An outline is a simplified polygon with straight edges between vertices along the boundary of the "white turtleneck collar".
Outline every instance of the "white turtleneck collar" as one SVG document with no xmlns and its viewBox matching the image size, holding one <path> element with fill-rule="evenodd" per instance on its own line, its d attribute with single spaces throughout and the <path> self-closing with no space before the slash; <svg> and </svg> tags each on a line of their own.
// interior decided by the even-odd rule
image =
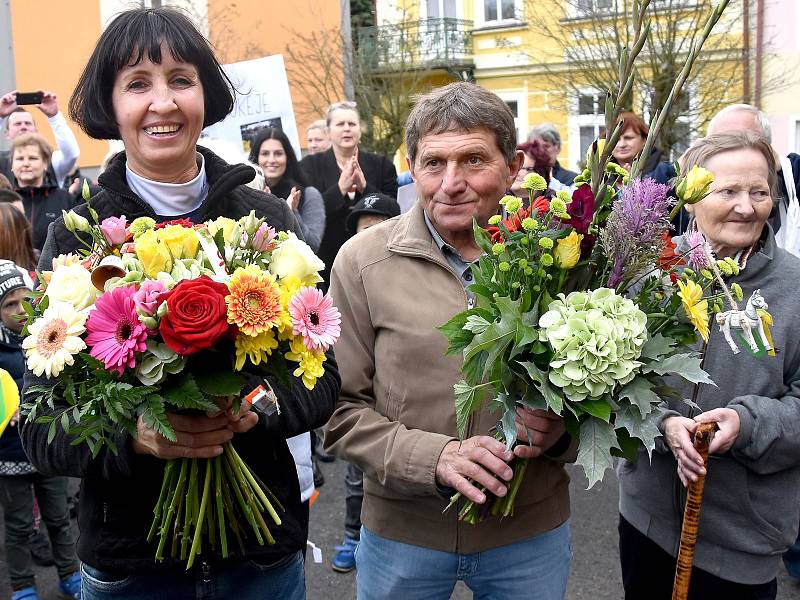
<svg viewBox="0 0 800 600">
<path fill-rule="evenodd" d="M 196 177 L 187 182 L 175 184 L 158 182 L 143 177 L 133 172 L 126 163 L 126 177 L 130 189 L 151 206 L 157 215 L 169 217 L 188 214 L 199 208 L 208 193 L 208 186 L 203 155 L 198 153 L 199 161 L 199 172 Z"/>
</svg>

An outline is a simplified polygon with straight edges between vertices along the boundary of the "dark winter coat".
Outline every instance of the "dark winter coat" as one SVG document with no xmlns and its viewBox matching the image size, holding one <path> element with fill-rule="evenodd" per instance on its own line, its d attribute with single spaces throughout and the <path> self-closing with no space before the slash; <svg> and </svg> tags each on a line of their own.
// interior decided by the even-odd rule
<svg viewBox="0 0 800 600">
<path fill-rule="evenodd" d="M 14 380 L 21 391 L 23 387 L 23 376 L 25 368 L 25 362 L 21 345 L 21 338 L 7 329 L 0 326 L 0 368 L 8 372 Z M 0 462 L 28 462 L 23 450 L 17 426 L 9 425 L 0 438 Z"/>
<path fill-rule="evenodd" d="M 74 197 L 66 190 L 53 185 L 46 184 L 40 187 L 32 187 L 18 188 L 14 190 L 22 196 L 25 214 L 31 224 L 32 230 L 32 242 L 35 249 L 41 251 L 45 243 L 49 225 L 62 215 L 61 210 L 71 210 L 76 204 Z"/>
<path fill-rule="evenodd" d="M 70 445 L 73 436 L 66 435 L 59 427 L 54 442 L 47 444 L 47 426 L 24 422 L 22 430 L 23 445 L 32 463 L 42 473 L 82 477 L 79 517 L 80 536 L 77 551 L 81 560 L 100 570 L 123 574 L 182 570 L 183 566 L 168 558 L 162 563 L 154 563 L 155 545 L 145 540 L 153 515 L 152 510 L 158 498 L 165 462 L 152 456 L 133 453 L 130 435 L 120 430 L 113 439 L 120 451 L 116 455 L 104 448 L 94 460 L 86 444 Z M 313 391 L 308 391 L 299 379 L 292 378 L 290 387 L 270 378 L 270 384 L 278 396 L 281 412 L 269 418 L 260 413 L 258 425 L 246 433 L 235 435 L 233 442 L 236 450 L 279 500 L 286 510 L 281 514 L 282 526 L 269 526 L 277 542 L 273 545 L 258 546 L 251 533 L 245 541 L 245 554 L 241 555 L 236 544 L 232 544 L 230 560 L 248 559 L 263 564 L 272 564 L 305 548 L 308 515 L 301 504 L 296 470 L 285 439 L 322 426 L 332 413 L 340 388 L 340 380 L 333 356 L 330 352 L 324 365 L 325 371 Z M 205 158 L 206 173 L 210 187 L 208 195 L 194 215 L 197 222 L 222 217 L 239 218 L 254 210 L 278 230 L 290 230 L 301 236 L 300 229 L 286 202 L 243 185 L 253 179 L 253 169 L 245 165 L 230 166 L 205 148 L 198 148 Z M 140 216 L 157 217 L 150 206 L 132 192 L 125 179 L 125 154 L 120 153 L 100 177 L 101 191 L 91 201 L 101 220 L 107 217 L 125 215 L 129 221 Z M 77 239 L 66 229 L 62 218 L 58 218 L 51 227 L 39 266 L 49 265 L 53 256 L 77 250 Z M 223 558 L 205 548 L 197 566 L 205 562 L 218 563 Z M 25 388 L 45 382 L 26 371 Z M 75 211 L 85 217 L 88 213 L 86 206 L 81 204 Z"/>
</svg>

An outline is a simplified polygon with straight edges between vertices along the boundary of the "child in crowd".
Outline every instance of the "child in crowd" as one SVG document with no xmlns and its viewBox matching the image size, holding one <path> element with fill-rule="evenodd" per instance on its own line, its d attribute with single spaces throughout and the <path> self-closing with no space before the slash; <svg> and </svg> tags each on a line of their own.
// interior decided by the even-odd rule
<svg viewBox="0 0 800 600">
<path fill-rule="evenodd" d="M 361 517 L 361 508 L 363 500 L 363 472 L 355 465 L 348 463 L 345 478 L 345 501 L 346 505 L 345 524 L 345 532 L 343 544 L 335 547 L 335 553 L 330 565 L 334 571 L 345 573 L 352 571 L 355 567 L 355 550 L 360 539 Z M 395 199 L 387 195 L 379 193 L 375 193 L 364 197 L 351 209 L 346 221 L 348 231 L 357 233 L 391 218 L 400 215 L 400 206 Z"/>
<path fill-rule="evenodd" d="M 52 550 L 60 581 L 59 590 L 70 598 L 80 599 L 80 576 L 67 506 L 67 481 L 65 477 L 47 476 L 37 473 L 24 454 L 18 430 L 18 415 L 15 416 L 0 439 L 0 499 L 5 521 L 6 564 L 13 593 L 11 600 L 38 600 L 35 584 L 30 545 L 34 530 L 32 485 L 38 499 L 41 513 L 52 542 Z M 8 260 L 0 260 L 0 368 L 9 372 L 21 390 L 24 370 L 24 359 L 21 334 L 23 323 L 18 318 L 24 314 L 22 302 L 33 284 L 27 270 Z"/>
</svg>

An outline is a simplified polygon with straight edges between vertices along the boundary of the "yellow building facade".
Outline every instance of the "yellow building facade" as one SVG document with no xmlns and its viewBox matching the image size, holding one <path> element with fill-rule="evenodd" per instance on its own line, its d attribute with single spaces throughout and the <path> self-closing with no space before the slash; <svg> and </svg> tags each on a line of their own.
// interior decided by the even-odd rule
<svg viewBox="0 0 800 600">
<path fill-rule="evenodd" d="M 561 164 L 573 170 L 583 158 L 587 146 L 602 132 L 604 94 L 597 89 L 597 81 L 587 81 L 582 87 L 580 70 L 591 66 L 590 56 L 616 54 L 608 51 L 609 41 L 620 35 L 621 19 L 610 0 L 399 0 L 376 0 L 378 29 L 395 24 L 402 18 L 411 23 L 418 21 L 421 30 L 450 32 L 450 39 L 463 39 L 469 56 L 460 56 L 455 68 L 439 67 L 449 81 L 468 78 L 499 95 L 514 112 L 519 141 L 524 141 L 533 126 L 544 123 L 554 123 L 562 136 Z M 741 67 L 736 51 L 743 32 L 734 6 L 724 17 L 704 59 L 713 65 L 713 77 L 704 77 L 702 70 L 687 88 L 687 113 L 677 125 L 686 131 L 685 144 L 698 134 L 699 125 L 720 106 L 716 100 L 711 110 L 707 101 L 711 95 L 729 102 L 741 102 L 743 81 L 735 74 Z M 677 30 L 687 30 L 706 18 L 709 2 L 681 0 L 653 0 L 653 5 L 662 9 L 653 19 L 679 19 Z M 633 106 L 648 120 L 650 114 L 645 100 L 637 95 Z M 578 65 L 573 47 L 584 46 L 585 65 Z M 617 0 L 616 9 L 624 12 L 632 0 Z M 717 91 L 720 76 L 730 84 Z M 609 73 L 608 86 L 617 83 Z M 669 1 L 669 12 L 663 9 Z"/>
<path fill-rule="evenodd" d="M 222 63 L 231 62 L 275 54 L 282 54 L 297 34 L 307 35 L 320 30 L 340 29 L 341 23 L 339 0 L 295 0 L 290 3 L 238 0 L 234 3 L 224 0 L 88 0 L 55 1 L 10 0 L 11 39 L 17 88 L 21 91 L 50 90 L 57 94 L 61 111 L 66 117 L 68 100 L 103 28 L 118 12 L 137 6 L 147 7 L 167 5 L 179 7 L 187 12 L 213 44 Z M 79 167 L 95 167 L 99 165 L 109 149 L 108 142 L 90 139 L 70 122 L 77 136 L 81 152 Z M 54 141 L 45 117 L 38 110 L 32 110 L 38 129 L 50 142 Z M 304 135 L 309 119 L 297 122 L 302 147 L 306 144 Z M 292 98 L 295 109 L 305 100 L 294 92 Z M 316 77 L 312 66 L 308 68 L 308 77 Z"/>
</svg>

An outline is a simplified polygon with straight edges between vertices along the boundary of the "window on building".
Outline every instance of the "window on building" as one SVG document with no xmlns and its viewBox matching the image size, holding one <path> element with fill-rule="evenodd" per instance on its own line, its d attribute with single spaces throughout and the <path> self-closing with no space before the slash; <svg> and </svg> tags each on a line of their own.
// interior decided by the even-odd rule
<svg viewBox="0 0 800 600">
<path fill-rule="evenodd" d="M 483 16 L 485 22 L 512 20 L 517 18 L 516 0 L 483 0 Z"/>
<path fill-rule="evenodd" d="M 603 103 L 605 99 L 604 95 L 592 92 L 590 93 L 580 94 L 577 99 L 577 114 L 572 119 L 577 126 L 579 137 L 579 156 L 578 160 L 582 160 L 591 145 L 602 133 L 605 125 L 605 120 Z"/>
<path fill-rule="evenodd" d="M 514 95 L 504 96 L 501 95 L 509 108 L 514 118 L 514 125 L 517 137 L 517 144 L 526 140 L 526 132 L 527 122 L 522 115 L 525 111 L 521 108 L 523 105 L 523 97 L 518 94 L 514 100 Z"/>
<path fill-rule="evenodd" d="M 578 0 L 577 5 L 577 10 L 579 15 L 588 15 L 598 13 L 606 13 L 612 10 L 614 7 L 615 0 Z"/>
</svg>

